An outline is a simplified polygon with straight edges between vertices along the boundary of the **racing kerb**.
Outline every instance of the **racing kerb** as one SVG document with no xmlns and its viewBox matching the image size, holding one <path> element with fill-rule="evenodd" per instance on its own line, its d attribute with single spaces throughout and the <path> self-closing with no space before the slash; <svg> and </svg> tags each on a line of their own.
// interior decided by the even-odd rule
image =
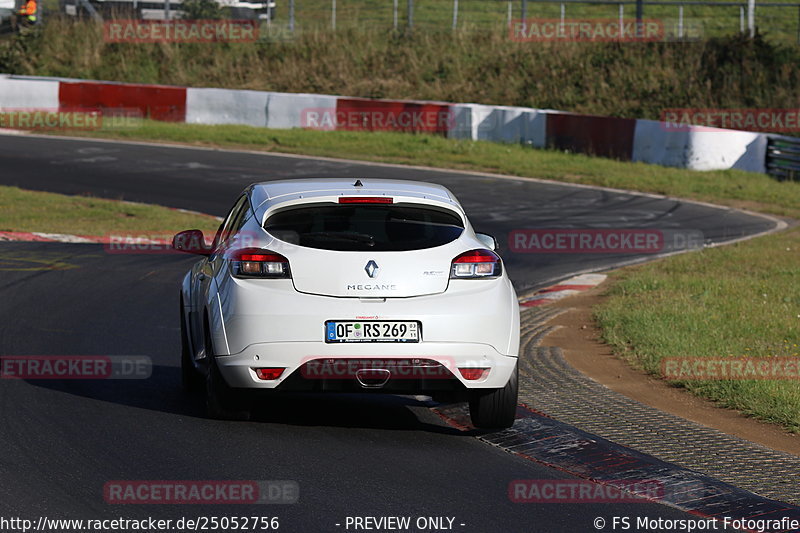
<svg viewBox="0 0 800 533">
<path fill-rule="evenodd" d="M 583 115 L 554 110 L 461 103 L 368 99 L 329 95 L 165 86 L 53 78 L 0 75 L 0 109 L 124 109 L 157 120 L 198 124 L 236 124 L 279 129 L 304 128 L 331 130 L 424 132 L 452 138 L 523 144 L 539 148 L 549 148 L 694 170 L 737 169 L 765 173 L 767 135 L 762 133 L 689 126 L 675 130 L 658 121 Z"/>
</svg>

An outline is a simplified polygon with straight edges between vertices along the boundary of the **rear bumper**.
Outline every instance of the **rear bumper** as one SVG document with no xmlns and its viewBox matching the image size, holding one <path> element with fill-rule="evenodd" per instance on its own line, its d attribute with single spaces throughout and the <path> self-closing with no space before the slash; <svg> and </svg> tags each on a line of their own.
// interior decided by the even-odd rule
<svg viewBox="0 0 800 533">
<path fill-rule="evenodd" d="M 321 391 L 328 390 L 372 390 L 380 392 L 409 393 L 480 388 L 501 388 L 507 383 L 517 362 L 517 357 L 500 354 L 489 345 L 466 343 L 443 343 L 423 342 L 415 344 L 358 343 L 346 344 L 327 344 L 323 342 L 282 342 L 252 344 L 239 354 L 216 357 L 217 366 L 228 384 L 235 388 Z M 386 383 L 380 386 L 364 385 L 356 374 L 357 370 L 368 367 L 386 369 L 389 373 Z M 286 368 L 279 379 L 268 381 L 258 379 L 256 368 Z M 484 368 L 489 370 L 481 380 L 467 380 L 461 375 L 460 368 Z M 420 363 L 410 370 L 407 362 L 417 360 L 429 361 L 438 365 Z M 319 371 L 319 362 L 328 362 L 327 370 Z"/>
<path fill-rule="evenodd" d="M 357 298 L 340 298 L 300 293 L 295 290 L 291 280 L 240 280 L 224 275 L 220 279 L 220 307 L 222 318 L 219 324 L 212 319 L 215 353 L 219 355 L 235 355 L 250 351 L 254 345 L 305 346 L 299 352 L 301 356 L 337 354 L 377 356 L 412 355 L 409 350 L 415 355 L 425 355 L 428 351 L 444 356 L 462 354 L 459 348 L 447 353 L 450 346 L 463 347 L 466 354 L 499 354 L 517 357 L 519 348 L 519 305 L 513 288 L 507 278 L 475 282 L 471 280 L 452 280 L 446 292 L 433 295 L 375 301 Z M 422 326 L 422 343 L 397 345 L 383 343 L 357 347 L 352 343 L 337 347 L 324 344 L 325 324 L 329 320 L 418 320 Z"/>
</svg>

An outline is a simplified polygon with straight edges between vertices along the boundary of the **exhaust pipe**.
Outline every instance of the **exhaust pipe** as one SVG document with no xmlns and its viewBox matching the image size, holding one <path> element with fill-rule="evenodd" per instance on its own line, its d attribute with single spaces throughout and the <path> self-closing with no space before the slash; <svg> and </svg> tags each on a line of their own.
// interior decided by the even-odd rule
<svg viewBox="0 0 800 533">
<path fill-rule="evenodd" d="M 391 376 L 391 371 L 384 369 L 360 369 L 355 374 L 356 379 L 363 388 L 381 388 L 387 383 Z"/>
</svg>

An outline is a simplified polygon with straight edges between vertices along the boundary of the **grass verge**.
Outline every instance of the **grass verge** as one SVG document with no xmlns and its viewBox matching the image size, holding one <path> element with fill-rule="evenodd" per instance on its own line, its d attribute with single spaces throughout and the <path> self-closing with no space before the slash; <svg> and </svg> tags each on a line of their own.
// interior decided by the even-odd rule
<svg viewBox="0 0 800 533">
<path fill-rule="evenodd" d="M 797 357 L 800 364 L 800 264 L 800 229 L 796 229 L 741 243 L 673 257 L 645 265 L 623 269 L 612 274 L 613 283 L 604 302 L 595 312 L 605 340 L 632 365 L 660 377 L 662 359 L 675 357 L 724 359 L 746 357 L 752 358 Z M 695 380 L 674 382 L 696 394 L 760 419 L 778 424 L 790 431 L 800 434 L 800 382 L 788 380 Z"/>
<path fill-rule="evenodd" d="M 613 272 L 609 299 L 595 312 L 607 342 L 631 364 L 660 376 L 660 361 L 666 357 L 797 356 L 800 343 L 800 261 L 800 228 L 720 248 L 709 249 Z M 314 155 L 484 171 L 635 190 L 701 200 L 800 218 L 800 183 L 780 183 L 764 175 L 735 171 L 696 172 L 492 143 L 447 140 L 439 137 L 388 133 L 328 132 L 297 130 L 270 130 L 238 126 L 207 126 L 144 122 L 141 128 L 111 132 L 83 132 L 79 135 L 112 137 L 134 140 L 160 140 L 200 145 Z M 704 381 L 679 383 L 697 395 L 800 433 L 800 381 Z"/>
<path fill-rule="evenodd" d="M 131 233 L 163 236 L 186 229 L 197 228 L 213 234 L 220 223 L 214 217 L 184 212 L 166 207 L 79 196 L 71 196 L 52 193 L 23 190 L 16 187 L 0 186 L 0 231 L 43 232 L 52 232 L 90 236 Z"/>
<path fill-rule="evenodd" d="M 75 131 L 69 135 L 127 140 L 176 142 L 196 146 L 220 147 L 426 166 L 453 169 L 489 172 L 633 190 L 693 199 L 758 210 L 778 215 L 800 218 L 800 183 L 778 182 L 765 175 L 734 170 L 699 172 L 639 163 L 632 163 L 549 150 L 538 150 L 518 145 L 454 140 L 430 135 L 413 135 L 389 132 L 329 132 L 297 129 L 279 130 L 233 125 L 216 126 L 148 121 L 141 121 L 140 127 L 106 131 Z"/>
</svg>

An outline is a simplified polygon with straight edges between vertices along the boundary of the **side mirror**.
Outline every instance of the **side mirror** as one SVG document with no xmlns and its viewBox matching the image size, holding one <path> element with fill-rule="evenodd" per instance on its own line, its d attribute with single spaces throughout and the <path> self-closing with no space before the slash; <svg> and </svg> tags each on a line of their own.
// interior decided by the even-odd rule
<svg viewBox="0 0 800 533">
<path fill-rule="evenodd" d="M 498 246 L 496 239 L 492 236 L 487 234 L 481 233 L 476 233 L 476 236 L 479 241 L 490 250 L 495 251 Z"/>
<path fill-rule="evenodd" d="M 194 229 L 180 232 L 173 237 L 172 248 L 178 251 L 207 256 L 211 254 L 213 248 L 206 244 L 203 231 Z"/>
</svg>

